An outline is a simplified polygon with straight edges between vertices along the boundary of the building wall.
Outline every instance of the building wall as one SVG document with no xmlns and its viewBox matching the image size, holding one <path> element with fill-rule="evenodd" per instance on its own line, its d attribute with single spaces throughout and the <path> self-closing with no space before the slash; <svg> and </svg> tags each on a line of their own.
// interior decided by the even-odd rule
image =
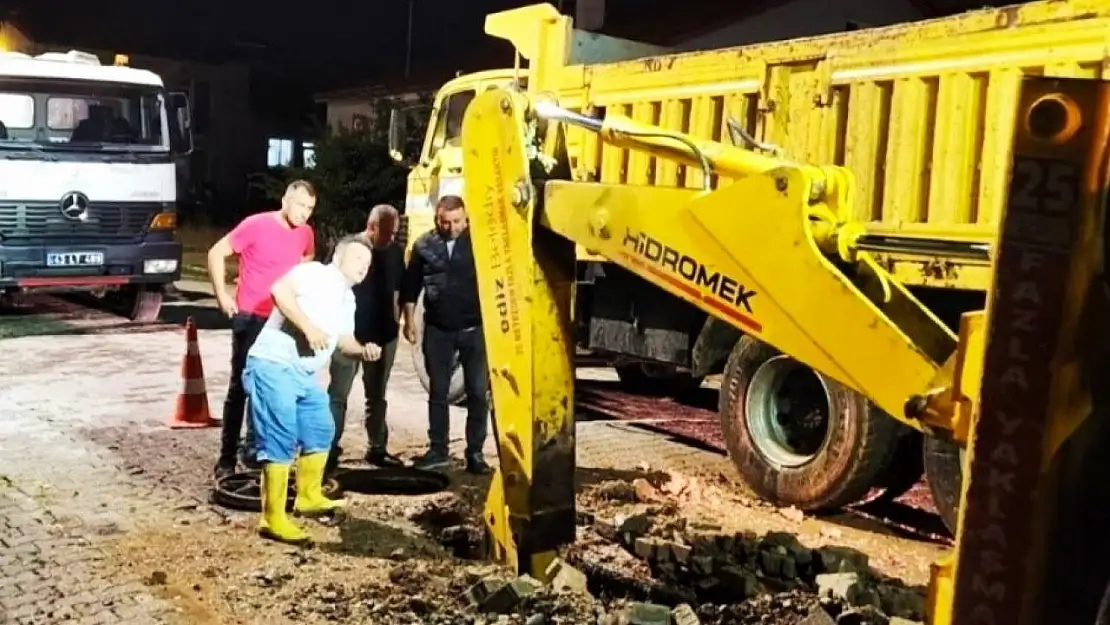
<svg viewBox="0 0 1110 625">
<path fill-rule="evenodd" d="M 195 147 L 190 169 L 193 182 L 199 185 L 210 184 L 220 204 L 239 204 L 247 197 L 247 175 L 266 168 L 266 130 L 250 110 L 250 67 L 241 64 L 211 65 L 152 57 L 132 56 L 130 62 L 132 66 L 148 69 L 162 76 L 168 90 L 189 92 L 192 105 Z"/>
<path fill-rule="evenodd" d="M 849 23 L 855 23 L 864 28 L 889 25 L 924 18 L 922 12 L 909 0 L 888 0 L 881 2 L 874 0 L 794 0 L 774 7 L 748 18 L 686 41 L 678 47 L 678 51 L 687 51 L 718 48 L 840 32 L 845 31 Z"/>
<path fill-rule="evenodd" d="M 356 128 L 368 123 L 375 123 L 375 108 L 371 102 L 362 100 L 327 100 L 327 125 L 331 130 L 336 131 L 341 127 Z"/>
<path fill-rule="evenodd" d="M 327 107 L 326 119 L 328 127 L 334 132 L 343 127 L 354 129 L 369 128 L 379 124 L 387 124 L 389 119 L 377 120 L 378 107 L 374 103 L 382 99 L 387 99 L 402 105 L 418 104 L 423 100 L 431 98 L 435 92 L 422 90 L 396 93 L 381 92 L 377 94 L 368 93 L 362 96 L 330 96 L 324 93 L 317 97 L 318 101 L 326 103 Z"/>
</svg>

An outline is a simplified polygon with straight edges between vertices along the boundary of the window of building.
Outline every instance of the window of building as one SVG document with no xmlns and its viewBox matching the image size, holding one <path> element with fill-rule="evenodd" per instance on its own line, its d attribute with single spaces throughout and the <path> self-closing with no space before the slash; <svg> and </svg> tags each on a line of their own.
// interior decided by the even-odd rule
<svg viewBox="0 0 1110 625">
<path fill-rule="evenodd" d="M 294 144 L 293 140 L 282 138 L 270 138 L 268 143 L 267 166 L 271 168 L 278 167 L 286 167 L 292 165 L 293 160 Z"/>
<path fill-rule="evenodd" d="M 304 142 L 302 148 L 303 167 L 311 169 L 315 166 L 315 147 L 313 142 Z"/>
</svg>

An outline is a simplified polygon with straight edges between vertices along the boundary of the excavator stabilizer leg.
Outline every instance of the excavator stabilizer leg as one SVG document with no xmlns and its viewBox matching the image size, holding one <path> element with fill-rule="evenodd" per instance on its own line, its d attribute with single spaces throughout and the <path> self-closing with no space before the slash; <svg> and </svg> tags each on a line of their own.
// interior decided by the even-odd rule
<svg viewBox="0 0 1110 625">
<path fill-rule="evenodd" d="M 575 539 L 575 434 L 573 412 L 574 355 L 571 317 L 575 275 L 575 245 L 536 224 L 534 189 L 530 176 L 524 136 L 527 101 L 517 93 L 499 91 L 482 93 L 469 104 L 463 125 L 465 196 L 477 269 L 500 466 L 492 480 L 484 516 L 494 558 L 543 580 L 556 547 Z"/>
<path fill-rule="evenodd" d="M 1106 341 L 1110 310 L 1103 265 L 1106 242 L 1103 209 L 1110 121 L 1110 87 L 1101 81 L 1031 77 L 1024 80 L 1019 105 L 1009 195 L 996 248 L 994 279 L 989 295 L 977 419 L 970 436 L 956 552 L 934 567 L 929 621 L 934 625 L 1101 625 L 1110 621 L 1100 607 L 1110 574 L 1110 461 L 1110 371 Z"/>
</svg>

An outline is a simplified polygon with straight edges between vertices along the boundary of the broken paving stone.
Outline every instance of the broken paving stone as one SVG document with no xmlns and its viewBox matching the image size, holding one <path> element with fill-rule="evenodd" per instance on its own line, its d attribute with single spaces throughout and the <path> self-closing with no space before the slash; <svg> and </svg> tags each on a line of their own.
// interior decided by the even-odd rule
<svg viewBox="0 0 1110 625">
<path fill-rule="evenodd" d="M 643 536 L 649 533 L 652 529 L 653 521 L 649 515 L 641 513 L 617 518 L 617 532 L 620 537 L 624 539 L 625 543 L 631 545 L 636 538 Z"/>
<path fill-rule="evenodd" d="M 759 580 L 755 574 L 739 566 L 731 565 L 722 568 L 717 574 L 722 584 L 727 587 L 730 593 L 742 599 L 747 599 L 757 595 L 761 590 Z"/>
<path fill-rule="evenodd" d="M 857 573 L 829 573 L 816 575 L 815 581 L 818 591 L 819 597 L 824 597 L 847 601 L 851 587 L 859 581 L 859 577 Z"/>
<path fill-rule="evenodd" d="M 542 588 L 542 584 L 530 576 L 524 575 L 517 579 L 501 586 L 478 601 L 478 609 L 483 613 L 507 614 L 516 608 L 524 598 L 529 597 Z"/>
<path fill-rule="evenodd" d="M 707 556 L 694 556 L 691 560 L 691 570 L 695 575 L 704 576 L 708 576 L 713 573 L 714 565 L 714 558 Z"/>
<path fill-rule="evenodd" d="M 628 625 L 672 625 L 672 616 L 671 609 L 664 605 L 637 602 L 630 605 L 626 612 Z"/>
<path fill-rule="evenodd" d="M 925 592 L 894 584 L 880 584 L 876 589 L 883 612 L 892 617 L 899 617 L 913 619 L 919 619 L 924 617 L 925 601 Z"/>
<path fill-rule="evenodd" d="M 660 552 L 665 551 L 662 541 L 652 538 L 641 537 L 636 539 L 633 544 L 633 551 L 636 556 L 648 561 L 653 561 L 659 559 Z"/>
<path fill-rule="evenodd" d="M 600 483 L 596 490 L 597 497 L 613 501 L 634 502 L 638 496 L 634 485 L 622 480 L 610 480 Z"/>
<path fill-rule="evenodd" d="M 665 501 L 665 497 L 658 489 L 645 479 L 641 478 L 636 478 L 632 483 L 633 495 L 635 500 L 644 503 L 659 503 Z"/>
<path fill-rule="evenodd" d="M 551 588 L 557 592 L 571 592 L 589 594 L 588 587 L 588 580 L 585 574 L 561 560 L 556 559 L 549 566 L 546 572 L 551 582 Z"/>
<path fill-rule="evenodd" d="M 593 529 L 598 535 L 607 540 L 616 541 L 618 537 L 618 524 L 616 519 L 611 519 L 595 516 L 593 523 Z"/>
<path fill-rule="evenodd" d="M 701 621 L 692 607 L 688 604 L 680 604 L 674 608 L 671 613 L 671 620 L 674 625 L 701 625 Z"/>
<path fill-rule="evenodd" d="M 679 543 L 669 543 L 669 551 L 674 561 L 680 564 L 687 564 L 690 560 L 692 556 L 692 547 Z"/>
<path fill-rule="evenodd" d="M 847 602 L 853 606 L 882 608 L 882 600 L 877 589 L 860 581 L 851 586 L 848 591 Z"/>
<path fill-rule="evenodd" d="M 472 606 L 476 607 L 480 606 L 485 599 L 496 591 L 499 586 L 495 582 L 488 580 L 480 580 L 472 585 L 465 593 L 468 600 Z"/>
<path fill-rule="evenodd" d="M 796 560 L 790 557 L 784 547 L 776 547 L 774 551 L 763 551 L 760 555 L 760 567 L 764 574 L 770 577 L 778 578 L 784 580 L 792 580 L 798 577 Z"/>
<path fill-rule="evenodd" d="M 869 568 L 869 559 L 867 555 L 854 549 L 846 547 L 828 546 L 815 549 L 819 572 L 826 573 L 852 572 L 866 574 Z"/>
</svg>

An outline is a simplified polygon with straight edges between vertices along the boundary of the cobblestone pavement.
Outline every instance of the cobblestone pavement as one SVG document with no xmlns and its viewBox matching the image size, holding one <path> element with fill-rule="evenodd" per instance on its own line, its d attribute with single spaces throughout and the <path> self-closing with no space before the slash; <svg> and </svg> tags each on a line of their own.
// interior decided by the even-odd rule
<svg viewBox="0 0 1110 625">
<path fill-rule="evenodd" d="M 133 571 L 133 577 L 106 574 L 103 567 L 107 545 L 128 533 L 160 524 L 205 526 L 231 523 L 233 515 L 208 506 L 209 476 L 217 445 L 218 429 L 174 431 L 165 427 L 180 389 L 180 360 L 185 345 L 180 331 L 77 333 L 62 329 L 25 337 L 11 331 L 10 318 L 0 317 L 0 328 L 8 327 L 0 372 L 0 623 L 153 623 L 192 622 L 168 597 Z M 626 425 L 598 422 L 580 423 L 579 463 L 633 466 L 648 457 L 655 463 L 723 463 L 720 455 L 699 451 Z M 406 456 L 421 453 L 426 429 L 424 396 L 412 368 L 409 347 L 401 347 L 389 393 L 392 448 Z M 193 297 L 167 308 L 166 317 L 176 322 L 189 315 L 197 316 L 211 410 L 217 415 L 226 388 L 230 337 L 204 301 Z M 366 442 L 358 414 L 363 399 L 355 384 L 345 446 L 351 456 L 360 455 Z M 452 434 L 461 436 L 463 411 L 453 408 Z M 112 328 L 119 324 L 94 322 L 82 316 L 81 328 Z M 29 317 L 19 321 L 30 328 Z"/>
</svg>

